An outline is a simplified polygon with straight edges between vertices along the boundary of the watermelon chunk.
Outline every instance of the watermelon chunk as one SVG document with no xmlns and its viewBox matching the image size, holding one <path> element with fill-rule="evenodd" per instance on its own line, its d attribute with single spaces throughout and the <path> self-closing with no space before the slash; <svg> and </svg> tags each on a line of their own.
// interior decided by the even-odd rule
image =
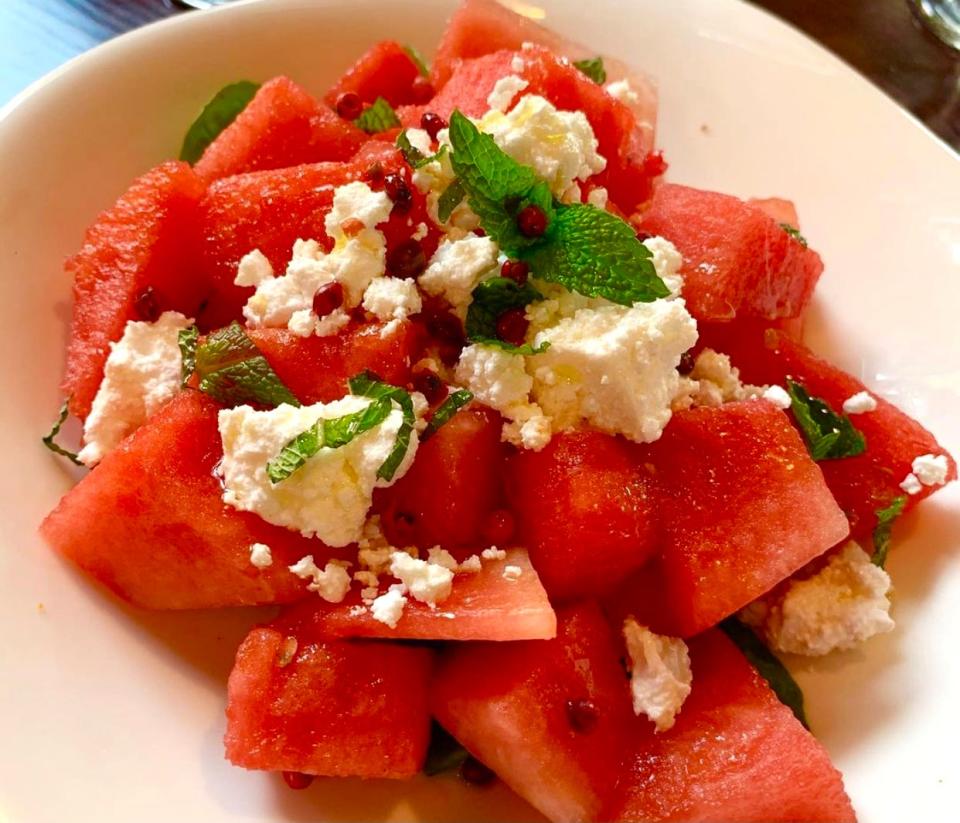
<svg viewBox="0 0 960 823">
<path fill-rule="evenodd" d="M 475 406 L 460 411 L 419 447 L 412 468 L 397 483 L 383 492 L 378 505 L 381 509 L 384 532 L 394 545 L 414 545 L 424 548 L 440 545 L 448 547 L 480 544 L 483 522 L 501 499 L 502 451 L 500 440 L 502 421 L 496 413 L 483 407 Z"/>
<path fill-rule="evenodd" d="M 39 529 L 50 545 L 120 597 L 136 605 L 156 609 L 185 609 L 290 602 L 307 595 L 304 583 L 286 568 L 308 553 L 321 565 L 334 554 L 322 542 L 270 524 L 256 516 L 224 505 L 214 467 L 223 455 L 217 425 L 218 405 L 201 393 L 187 390 L 170 401 L 68 492 Z M 274 563 L 263 570 L 250 564 L 250 545 L 258 541 L 271 547 Z"/>
<path fill-rule="evenodd" d="M 66 262 L 66 271 L 74 280 L 74 307 L 62 391 L 70 400 L 70 410 L 76 417 L 86 418 L 101 381 L 110 343 L 119 339 L 128 320 L 156 319 L 139 315 L 136 306 L 137 297 L 151 290 L 158 311 L 176 310 L 193 317 L 208 288 L 196 270 L 193 236 L 204 185 L 188 164 L 168 161 L 136 179 L 112 207 L 102 213 L 86 232 L 82 249 Z"/>
<path fill-rule="evenodd" d="M 287 771 L 326 776 L 378 778 L 405 778 L 414 776 L 422 767 L 428 743 L 430 722 L 426 698 L 432 653 L 426 648 L 380 642 L 323 641 L 312 634 L 309 626 L 281 631 L 269 626 L 254 629 L 241 644 L 228 682 L 226 756 L 232 763 L 251 769 Z"/>
<path fill-rule="evenodd" d="M 623 585 L 614 601 L 617 615 L 631 614 L 660 634 L 687 636 L 696 634 L 732 614 L 847 536 L 848 524 L 801 439 L 783 412 L 762 400 L 677 412 L 658 441 L 646 447 L 644 461 L 652 464 L 657 480 L 659 513 L 665 537 L 653 561 Z"/>
<path fill-rule="evenodd" d="M 751 198 L 746 201 L 748 204 L 758 208 L 779 224 L 785 224 L 799 230 L 800 226 L 798 213 L 793 202 L 782 198 L 771 197 L 773 198 Z"/>
<path fill-rule="evenodd" d="M 247 106 L 227 128 L 209 145 L 195 165 L 195 170 L 206 182 L 245 172 L 273 169 L 308 163 L 349 159 L 367 138 L 362 131 L 344 120 L 287 77 L 281 76 L 264 83 Z"/>
<path fill-rule="evenodd" d="M 436 719 L 477 758 L 494 771 L 516 792 L 553 821 L 580 821 L 596 819 L 614 785 L 629 738 L 632 719 L 628 687 L 612 632 L 595 604 L 589 602 L 558 611 L 557 638 L 546 641 L 462 644 L 444 650 L 431 687 L 430 705 Z M 570 702 L 589 701 L 596 711 L 591 723 L 571 723 Z"/>
<path fill-rule="evenodd" d="M 658 521 L 649 475 L 639 463 L 633 448 L 624 440 L 594 431 L 558 434 L 542 452 L 520 451 L 510 457 L 506 477 L 508 497 L 516 517 L 520 541 L 526 546 L 546 588 L 553 598 L 560 600 L 607 591 L 624 576 L 640 568 L 655 550 L 658 538 Z"/>
<path fill-rule="evenodd" d="M 839 823 L 856 819 L 839 772 L 831 763 L 827 752 L 780 701 L 724 634 L 714 630 L 689 642 L 694 684 L 672 729 L 655 734 L 652 724 L 640 722 L 633 738 L 633 754 L 624 767 L 616 798 L 600 817 L 604 820 L 631 821 L 827 821 Z"/>
<path fill-rule="evenodd" d="M 412 89 L 414 81 L 420 76 L 419 68 L 404 47 L 397 42 L 388 40 L 376 43 L 364 53 L 324 96 L 328 106 L 335 107 L 339 96 L 346 92 L 356 93 L 364 103 L 372 103 L 379 97 L 385 98 L 393 107 L 416 102 Z"/>
<path fill-rule="evenodd" d="M 550 639 L 556 636 L 556 615 L 524 549 L 509 550 L 505 559 L 483 560 L 480 572 L 456 574 L 451 594 L 434 609 L 410 597 L 395 630 L 374 619 L 368 610 L 355 610 L 361 601 L 359 589 L 355 587 L 342 604 L 331 604 L 312 598 L 289 609 L 282 620 L 296 623 L 310 622 L 318 636 L 335 638 L 352 637 L 370 637 L 460 641 L 511 641 Z M 523 571 L 516 580 L 504 579 L 503 572 L 507 565 L 517 566 Z"/>
<path fill-rule="evenodd" d="M 877 524 L 876 511 L 890 505 L 893 499 L 906 493 L 899 486 L 911 469 L 914 458 L 925 454 L 946 455 L 949 465 L 948 482 L 957 478 L 956 462 L 922 425 L 879 396 L 873 394 L 878 404 L 876 411 L 851 416 L 851 421 L 865 435 L 867 450 L 859 456 L 819 462 L 828 486 L 849 519 L 853 537 L 866 537 Z M 817 356 L 806 347 L 783 332 L 754 325 L 735 329 L 712 327 L 705 329 L 705 341 L 729 353 L 744 380 L 752 383 L 784 385 L 788 375 L 800 383 L 813 395 L 825 399 L 839 414 L 846 399 L 866 389 L 863 383 Z M 942 486 L 923 486 L 918 494 L 907 496 L 907 511 L 936 491 Z"/>
<path fill-rule="evenodd" d="M 664 184 L 658 188 L 640 223 L 641 230 L 670 239 L 683 255 L 684 297 L 691 313 L 700 321 L 727 321 L 744 316 L 773 319 L 799 316 L 808 304 L 823 268 L 819 255 L 786 233 L 779 224 L 762 209 L 731 196 L 673 184 Z"/>
</svg>

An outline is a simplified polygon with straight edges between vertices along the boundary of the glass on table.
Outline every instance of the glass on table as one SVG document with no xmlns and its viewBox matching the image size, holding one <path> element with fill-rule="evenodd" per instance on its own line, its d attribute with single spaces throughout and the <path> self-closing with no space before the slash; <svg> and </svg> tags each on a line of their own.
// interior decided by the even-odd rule
<svg viewBox="0 0 960 823">
<path fill-rule="evenodd" d="M 916 16 L 923 22 L 926 27 L 942 41 L 956 49 L 960 49 L 960 0 L 908 0 Z"/>
</svg>

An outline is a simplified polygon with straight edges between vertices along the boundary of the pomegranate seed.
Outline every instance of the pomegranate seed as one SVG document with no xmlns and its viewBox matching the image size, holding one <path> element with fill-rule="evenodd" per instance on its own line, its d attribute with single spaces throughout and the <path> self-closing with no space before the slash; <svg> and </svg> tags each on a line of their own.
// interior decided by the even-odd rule
<svg viewBox="0 0 960 823">
<path fill-rule="evenodd" d="M 385 175 L 383 167 L 379 162 L 375 162 L 368 167 L 364 174 L 364 178 L 369 182 L 375 185 L 377 185 L 383 182 Z"/>
<path fill-rule="evenodd" d="M 568 721 L 572 729 L 576 732 L 585 734 L 590 732 L 595 728 L 599 718 L 599 712 L 596 706 L 592 701 L 585 699 L 567 700 L 566 709 Z"/>
<path fill-rule="evenodd" d="M 285 781 L 289 788 L 296 790 L 303 790 L 310 786 L 314 779 L 314 776 L 293 771 L 283 771 L 282 774 Z"/>
<path fill-rule="evenodd" d="M 436 140 L 438 136 L 439 131 L 448 127 L 448 122 L 439 115 L 433 112 L 427 112 L 422 115 L 420 123 L 422 128 L 426 131 L 432 140 Z"/>
<path fill-rule="evenodd" d="M 438 403 L 444 399 L 447 393 L 445 385 L 438 375 L 432 371 L 427 370 L 415 375 L 413 379 L 413 389 L 424 395 L 430 405 Z"/>
<path fill-rule="evenodd" d="M 532 204 L 523 208 L 517 216 L 517 224 L 520 231 L 525 237 L 533 238 L 542 236 L 546 230 L 548 222 L 547 217 L 543 209 L 538 206 Z"/>
<path fill-rule="evenodd" d="M 358 118 L 363 110 L 363 104 L 359 95 L 354 92 L 344 92 L 337 97 L 335 105 L 336 111 L 339 116 L 345 119 L 352 121 Z"/>
<path fill-rule="evenodd" d="M 409 211 L 413 204 L 413 196 L 409 187 L 400 174 L 389 174 L 384 179 L 384 189 L 388 197 L 393 201 L 395 209 L 401 212 Z"/>
<path fill-rule="evenodd" d="M 429 334 L 440 343 L 462 347 L 465 342 L 463 327 L 459 319 L 448 312 L 440 311 L 427 317 L 426 325 Z"/>
<path fill-rule="evenodd" d="M 460 776 L 464 781 L 477 786 L 484 786 L 490 784 L 496 777 L 495 773 L 478 760 L 469 755 L 460 766 Z"/>
<path fill-rule="evenodd" d="M 152 287 L 148 286 L 136 296 L 134 306 L 135 311 L 139 319 L 145 321 L 154 322 L 160 317 L 161 311 Z"/>
<path fill-rule="evenodd" d="M 650 239 L 653 235 L 645 231 L 641 230 L 636 230 L 636 238 L 641 242 Z"/>
<path fill-rule="evenodd" d="M 312 306 L 314 312 L 319 319 L 325 317 L 341 306 L 343 302 L 344 294 L 342 285 L 338 282 L 328 282 L 319 287 L 314 295 Z"/>
<path fill-rule="evenodd" d="M 505 509 L 496 509 L 486 517 L 481 530 L 482 537 L 488 544 L 498 546 L 509 544 L 515 534 L 515 522 L 512 513 Z"/>
<path fill-rule="evenodd" d="M 687 375 L 691 373 L 695 365 L 695 359 L 691 351 L 688 350 L 681 355 L 678 371 L 681 375 Z"/>
<path fill-rule="evenodd" d="M 427 264 L 426 257 L 420 242 L 411 238 L 387 252 L 386 259 L 386 270 L 388 275 L 403 279 L 416 277 L 424 271 Z"/>
<path fill-rule="evenodd" d="M 524 285 L 527 282 L 529 274 L 529 268 L 528 264 L 522 261 L 516 261 L 506 260 L 501 267 L 501 276 L 514 281 L 520 285 Z"/>
<path fill-rule="evenodd" d="M 524 309 L 517 308 L 508 310 L 498 317 L 496 327 L 497 336 L 502 340 L 516 346 L 520 346 L 524 344 L 529 323 L 526 318 Z"/>
<path fill-rule="evenodd" d="M 425 77 L 418 77 L 413 82 L 411 86 L 411 95 L 413 104 L 424 104 L 430 101 L 435 95 L 435 90 L 432 84 Z"/>
</svg>

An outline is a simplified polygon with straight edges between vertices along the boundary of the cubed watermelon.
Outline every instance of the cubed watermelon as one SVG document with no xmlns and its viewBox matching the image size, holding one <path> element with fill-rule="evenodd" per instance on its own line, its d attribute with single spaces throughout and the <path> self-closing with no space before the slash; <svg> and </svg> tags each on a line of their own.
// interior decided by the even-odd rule
<svg viewBox="0 0 960 823">
<path fill-rule="evenodd" d="M 211 181 L 240 173 L 279 168 L 323 161 L 349 160 L 367 138 L 361 130 L 342 119 L 289 78 L 281 76 L 264 83 L 247 106 L 227 128 L 209 145 L 195 165 L 195 170 L 204 180 Z"/>
<path fill-rule="evenodd" d="M 404 477 L 384 492 L 378 503 L 386 535 L 396 545 L 414 545 L 427 548 L 440 544 L 447 548 L 480 543 L 484 520 L 496 507 L 501 497 L 501 480 L 503 461 L 500 439 L 502 421 L 496 413 L 483 407 L 476 406 L 460 411 L 419 448 L 412 467 Z"/>
<path fill-rule="evenodd" d="M 875 411 L 852 416 L 851 421 L 865 435 L 867 450 L 859 456 L 819 462 L 828 486 L 849 519 L 853 537 L 866 537 L 877 524 L 876 511 L 888 507 L 896 497 L 906 494 L 899 485 L 912 470 L 913 459 L 924 454 L 946 455 L 949 466 L 947 480 L 957 479 L 956 462 L 925 427 L 873 392 L 878 405 Z M 867 388 L 862 382 L 817 356 L 805 346 L 778 330 L 753 325 L 727 329 L 722 326 L 704 328 L 705 342 L 729 353 L 744 380 L 752 383 L 784 385 L 788 376 L 800 383 L 813 395 L 826 400 L 836 412 L 841 412 L 844 401 Z M 918 494 L 906 495 L 908 510 L 942 486 L 923 486 Z"/>
<path fill-rule="evenodd" d="M 460 644 L 444 650 L 431 687 L 431 708 L 437 720 L 479 760 L 494 770 L 514 791 L 553 821 L 596 820 L 612 789 L 629 739 L 632 720 L 629 692 L 616 641 L 595 603 L 587 602 L 558 612 L 557 636 L 554 640 L 507 643 Z"/>
<path fill-rule="evenodd" d="M 658 519 L 649 476 L 639 463 L 633 447 L 624 440 L 594 431 L 557 434 L 542 452 L 520 451 L 509 458 L 506 479 L 508 498 L 515 514 L 521 543 L 526 546 L 550 596 L 560 600 L 606 592 L 626 575 L 637 570 L 649 559 L 658 542 Z"/>
<path fill-rule="evenodd" d="M 327 776 L 377 778 L 406 778 L 414 776 L 423 765 L 429 738 L 430 720 L 427 704 L 427 690 L 432 661 L 431 652 L 426 648 L 376 641 L 355 642 L 318 639 L 307 626 L 281 630 L 269 626 L 254 629 L 241 644 L 228 684 L 226 754 L 231 763 L 251 769 L 286 771 Z"/>
<path fill-rule="evenodd" d="M 341 604 L 330 604 L 318 599 L 310 598 L 286 611 L 282 620 L 296 623 L 309 622 L 315 627 L 317 635 L 330 638 L 361 637 L 401 638 L 423 640 L 476 641 L 508 641 L 550 639 L 556 636 L 556 616 L 525 549 L 513 549 L 502 559 L 483 559 L 480 572 L 456 574 L 451 594 L 435 608 L 410 597 L 395 630 L 374 619 L 368 610 L 360 610 L 360 591 L 356 586 Z M 507 565 L 519 567 L 522 571 L 516 579 L 505 579 L 503 572 Z"/>
<path fill-rule="evenodd" d="M 77 417 L 86 418 L 101 381 L 110 343 L 119 339 L 128 320 L 151 320 L 164 310 L 177 310 L 193 317 L 209 287 L 196 269 L 194 236 L 204 184 L 186 163 L 167 162 L 136 179 L 113 206 L 101 214 L 86 232 L 81 250 L 66 262 L 66 273 L 74 278 L 74 306 L 62 391 L 70 400 L 70 411 Z"/>
<path fill-rule="evenodd" d="M 413 91 L 413 83 L 420 75 L 419 67 L 402 44 L 388 40 L 376 43 L 362 55 L 325 95 L 324 99 L 330 107 L 335 107 L 338 97 L 345 92 L 355 92 L 364 103 L 372 103 L 379 97 L 386 99 L 393 107 L 418 102 Z"/>
<path fill-rule="evenodd" d="M 665 184 L 658 187 L 648 209 L 644 211 L 640 226 L 644 232 L 665 237 L 674 243 L 683 256 L 683 295 L 692 314 L 700 321 L 727 321 L 746 316 L 772 319 L 799 316 L 808 304 L 823 268 L 819 255 L 789 234 L 761 208 L 731 196 L 673 184 Z"/>
<path fill-rule="evenodd" d="M 647 821 L 827 821 L 834 823 L 856 820 L 841 777 L 824 749 L 780 701 L 732 643 L 716 629 L 690 641 L 690 654 L 693 677 L 692 688 L 671 730 L 657 734 L 650 723 L 640 720 L 632 739 L 633 753 L 621 771 L 620 785 L 614 800 L 605 810 L 600 819 L 641 823 Z"/>
<path fill-rule="evenodd" d="M 647 446 L 643 458 L 656 478 L 658 511 L 665 538 L 651 563 L 622 585 L 612 608 L 617 615 L 631 614 L 660 634 L 691 636 L 719 622 L 846 537 L 850 526 L 828 489 L 821 472 L 785 414 L 766 401 L 754 400 L 714 408 L 704 407 L 676 413 L 659 441 Z"/>
<path fill-rule="evenodd" d="M 122 598 L 138 606 L 159 609 L 181 609 L 291 602 L 307 595 L 304 583 L 286 568 L 309 553 L 322 565 L 333 553 L 319 541 L 267 523 L 257 516 L 228 507 L 222 500 L 222 490 L 213 470 L 223 454 L 217 426 L 218 405 L 205 395 L 189 389 L 171 400 L 67 493 L 41 526 L 41 533 L 52 547 Z M 258 541 L 271 547 L 274 563 L 263 570 L 250 563 L 250 545 Z"/>
</svg>

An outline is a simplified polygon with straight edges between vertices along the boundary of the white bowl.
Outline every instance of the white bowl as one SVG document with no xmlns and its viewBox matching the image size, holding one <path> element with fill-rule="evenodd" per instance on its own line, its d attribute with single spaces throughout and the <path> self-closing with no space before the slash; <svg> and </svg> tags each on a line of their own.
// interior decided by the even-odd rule
<svg viewBox="0 0 960 823">
<path fill-rule="evenodd" d="M 389 36 L 430 52 L 452 3 L 440 0 L 414 2 L 277 0 L 182 16 L 119 38 L 69 63 L 28 90 L 0 113 L 0 297 L 11 312 L 0 328 L 0 453 L 7 455 L 0 482 L 5 518 L 0 559 L 3 676 L 0 680 L 0 816 L 11 821 L 168 821 L 538 819 L 503 788 L 480 791 L 441 779 L 404 784 L 321 781 L 305 792 L 291 793 L 275 777 L 236 770 L 222 759 L 224 684 L 236 645 L 256 616 L 248 611 L 214 614 L 144 614 L 119 605 L 45 550 L 35 527 L 75 477 L 38 443 L 56 411 L 71 288 L 60 264 L 79 244 L 84 227 L 140 172 L 177 152 L 185 126 L 210 94 L 228 81 L 287 73 L 317 94 L 372 41 Z M 954 154 L 873 87 L 822 49 L 778 21 L 737 0 L 593 1 L 586 15 L 579 0 L 554 0 L 546 12 L 546 23 L 658 76 L 661 89 L 660 140 L 671 162 L 671 179 L 746 196 L 783 195 L 797 201 L 807 235 L 828 263 L 809 330 L 814 345 L 919 418 L 959 454 L 960 163 Z M 873 640 L 859 652 L 796 665 L 814 730 L 834 756 L 863 821 L 943 820 L 960 805 L 955 736 L 960 726 L 960 665 L 955 632 L 960 616 L 960 491 L 953 487 L 898 526 L 890 569 L 896 585 L 897 632 Z"/>
</svg>

